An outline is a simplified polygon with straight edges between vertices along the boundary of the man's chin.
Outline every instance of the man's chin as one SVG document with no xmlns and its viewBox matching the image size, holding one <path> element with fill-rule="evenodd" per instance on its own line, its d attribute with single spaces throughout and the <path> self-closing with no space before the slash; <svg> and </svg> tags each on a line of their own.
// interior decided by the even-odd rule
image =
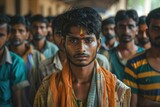
<svg viewBox="0 0 160 107">
<path fill-rule="evenodd" d="M 77 61 L 79 62 L 71 62 L 72 64 L 78 67 L 84 67 L 89 65 L 91 63 L 81 62 Z"/>
<path fill-rule="evenodd" d="M 24 44 L 22 42 L 18 41 L 17 42 L 13 42 L 12 41 L 11 46 L 17 47 L 21 45 L 22 44 Z"/>
</svg>

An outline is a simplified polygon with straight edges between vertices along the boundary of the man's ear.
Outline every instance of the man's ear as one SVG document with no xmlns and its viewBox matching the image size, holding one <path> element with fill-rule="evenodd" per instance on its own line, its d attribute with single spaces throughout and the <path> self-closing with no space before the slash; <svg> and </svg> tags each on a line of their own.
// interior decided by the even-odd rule
<svg viewBox="0 0 160 107">
<path fill-rule="evenodd" d="M 65 46 L 65 38 L 63 37 L 62 36 L 61 43 L 63 46 L 64 48 Z"/>
<path fill-rule="evenodd" d="M 30 32 L 28 31 L 27 30 L 25 40 L 28 40 L 30 35 Z"/>
<path fill-rule="evenodd" d="M 97 41 L 97 50 L 98 52 L 101 46 L 101 39 L 100 37 Z"/>
<path fill-rule="evenodd" d="M 147 27 L 146 32 L 146 34 L 149 39 L 150 39 L 149 29 Z"/>
<path fill-rule="evenodd" d="M 117 33 L 117 26 L 114 27 L 115 33 L 116 35 Z"/>
</svg>

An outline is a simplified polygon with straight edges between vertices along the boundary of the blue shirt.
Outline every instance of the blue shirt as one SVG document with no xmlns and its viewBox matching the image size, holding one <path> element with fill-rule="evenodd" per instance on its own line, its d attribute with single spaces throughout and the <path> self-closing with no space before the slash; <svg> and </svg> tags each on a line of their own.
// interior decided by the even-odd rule
<svg viewBox="0 0 160 107">
<path fill-rule="evenodd" d="M 109 60 L 111 64 L 111 72 L 117 76 L 117 78 L 121 80 L 122 81 L 123 80 L 125 71 L 124 71 L 127 60 L 123 61 L 120 59 L 117 51 L 116 48 L 113 48 L 113 49 L 109 51 Z M 137 53 L 144 51 L 144 48 L 140 47 L 138 47 Z"/>
<path fill-rule="evenodd" d="M 22 58 L 21 58 L 17 55 L 11 52 L 10 53 L 8 49 L 7 48 L 6 46 L 3 54 L 2 59 L 0 62 L 0 107 L 12 107 L 12 92 L 16 91 L 16 89 L 24 87 L 28 85 L 28 82 L 26 76 L 26 69 L 25 64 Z"/>
<path fill-rule="evenodd" d="M 54 56 L 55 56 L 56 52 L 57 54 L 58 48 L 55 44 L 50 42 L 46 40 L 45 46 L 44 47 L 41 52 L 42 52 L 43 55 L 47 58 Z"/>
</svg>

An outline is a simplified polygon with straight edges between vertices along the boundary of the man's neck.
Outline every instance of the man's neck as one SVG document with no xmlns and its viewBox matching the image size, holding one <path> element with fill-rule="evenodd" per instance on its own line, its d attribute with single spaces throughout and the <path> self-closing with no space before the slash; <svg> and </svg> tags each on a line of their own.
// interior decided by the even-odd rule
<svg viewBox="0 0 160 107">
<path fill-rule="evenodd" d="M 75 66 L 74 65 L 70 63 L 70 66 L 72 74 L 72 82 L 81 83 L 79 84 L 84 83 L 91 82 L 92 77 L 93 73 L 94 65 L 94 60 L 92 63 L 87 66 L 83 67 L 79 67 Z"/>
<path fill-rule="evenodd" d="M 11 51 L 15 52 L 17 54 L 22 57 L 25 53 L 27 49 L 25 43 L 24 43 L 19 46 L 11 46 Z"/>
<path fill-rule="evenodd" d="M 35 48 L 36 49 L 41 52 L 45 45 L 45 41 L 47 40 L 44 39 L 42 39 L 38 41 L 33 41 L 33 44 Z"/>
<path fill-rule="evenodd" d="M 117 50 L 129 50 L 133 51 L 137 46 L 135 45 L 134 41 L 130 41 L 132 42 L 125 42 L 127 43 L 123 42 L 120 42 L 117 48 L 119 49 Z"/>
<path fill-rule="evenodd" d="M 113 42 L 108 43 L 110 42 L 106 41 L 105 44 L 107 47 L 108 48 L 110 49 L 114 47 L 116 41 L 114 37 L 114 40 L 110 40 Z"/>
<path fill-rule="evenodd" d="M 126 59 L 126 60 L 130 58 L 137 53 L 138 48 L 134 43 L 134 41 L 133 41 L 126 43 L 122 42 L 121 41 L 117 47 L 117 50 L 121 58 L 122 59 Z"/>
</svg>

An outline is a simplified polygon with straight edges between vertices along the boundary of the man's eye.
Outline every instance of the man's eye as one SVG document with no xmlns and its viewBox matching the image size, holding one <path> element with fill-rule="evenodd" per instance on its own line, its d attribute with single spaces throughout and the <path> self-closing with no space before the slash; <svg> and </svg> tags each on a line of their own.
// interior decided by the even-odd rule
<svg viewBox="0 0 160 107">
<path fill-rule="evenodd" d="M 46 29 L 48 27 L 44 26 L 40 26 L 40 29 Z"/>
<path fill-rule="evenodd" d="M 137 26 L 132 25 L 128 25 L 128 28 L 131 29 L 135 28 Z"/>
<path fill-rule="evenodd" d="M 86 38 L 85 41 L 86 43 L 90 43 L 94 40 L 91 38 Z"/>
<path fill-rule="evenodd" d="M 72 43 L 77 43 L 79 41 L 76 39 L 70 39 L 69 41 Z"/>
<path fill-rule="evenodd" d="M 25 31 L 23 30 L 19 30 L 20 33 L 23 33 Z"/>
</svg>

